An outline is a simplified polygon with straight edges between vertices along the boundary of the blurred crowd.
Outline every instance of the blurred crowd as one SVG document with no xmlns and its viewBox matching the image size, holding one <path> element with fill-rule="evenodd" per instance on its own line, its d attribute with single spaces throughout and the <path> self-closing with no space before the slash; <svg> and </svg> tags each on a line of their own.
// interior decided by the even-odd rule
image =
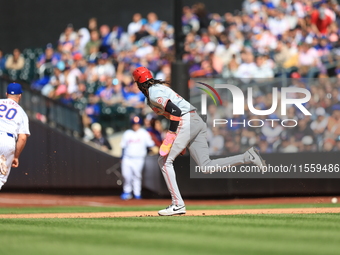
<svg viewBox="0 0 340 255">
<path fill-rule="evenodd" d="M 224 78 L 234 77 L 239 78 L 270 78 L 285 75 L 289 77 L 291 73 L 297 71 L 301 76 L 311 78 L 316 77 L 320 74 L 335 75 L 334 70 L 329 71 L 330 67 L 336 66 L 339 55 L 339 6 L 337 1 L 328 1 L 294 0 L 290 1 L 270 0 L 259 1 L 255 0 L 248 0 L 243 2 L 243 11 L 237 14 L 225 13 L 223 17 L 214 14 L 207 30 L 203 35 L 204 50 L 208 53 L 212 52 L 210 61 L 213 72 L 221 73 Z"/>
<path fill-rule="evenodd" d="M 232 12 L 210 13 L 202 2 L 183 7 L 182 23 L 184 36 L 183 59 L 189 66 L 189 70 L 191 78 L 222 78 L 226 79 L 237 78 L 246 81 L 253 79 L 282 77 L 295 78 L 340 77 L 340 67 L 337 62 L 340 58 L 339 28 L 340 20 L 340 7 L 336 0 L 319 1 L 313 0 L 244 0 L 242 10 Z M 144 106 L 144 96 L 138 89 L 131 76 L 131 70 L 139 66 L 145 66 L 152 71 L 156 79 L 171 80 L 171 63 L 174 59 L 174 28 L 155 13 L 151 12 L 144 17 L 139 13 L 134 14 L 126 29 L 119 25 L 99 24 L 96 18 L 89 19 L 88 24 L 81 28 L 74 28 L 72 24 L 68 24 L 56 43 L 48 43 L 35 62 L 36 75 L 31 83 L 32 89 L 39 91 L 45 96 L 78 109 L 84 114 L 84 128 L 89 128 L 92 123 L 101 123 L 105 134 L 106 127 L 112 127 L 116 130 L 126 129 L 126 116 L 138 114 L 146 116 L 148 112 Z M 27 67 L 24 55 L 16 48 L 7 58 L 0 49 L 0 68 L 2 72 L 13 70 L 21 70 Z M 242 135 L 233 137 L 232 142 L 239 138 L 239 145 L 245 144 L 244 140 L 254 132 L 242 130 Z M 273 143 L 260 140 L 260 144 L 267 144 L 269 151 L 284 150 Z M 321 146 L 312 134 L 314 149 L 321 150 Z M 328 87 L 321 87 L 317 91 L 324 94 L 331 93 Z M 262 139 L 267 139 L 266 131 L 262 131 Z M 313 120 L 305 119 L 308 128 Z M 330 119 L 333 113 L 327 111 Z M 302 150 L 301 143 L 297 149 Z M 324 105 L 319 102 L 321 109 Z"/>
<path fill-rule="evenodd" d="M 213 104 L 208 105 L 207 122 L 209 128 L 208 137 L 211 155 L 215 155 L 236 154 L 244 151 L 251 146 L 256 145 L 264 153 L 270 153 L 274 152 L 285 153 L 304 152 L 327 151 L 340 151 L 340 80 L 334 77 L 333 79 L 326 78 L 310 79 L 303 78 L 296 73 L 292 73 L 295 78 L 289 79 L 289 87 L 301 88 L 308 89 L 312 96 L 308 103 L 302 104 L 312 115 L 305 115 L 294 105 L 287 105 L 287 115 L 281 116 L 280 96 L 277 109 L 273 114 L 265 116 L 253 115 L 245 104 L 245 115 L 232 115 L 232 104 L 223 98 L 223 106 L 217 106 Z M 259 88 L 254 97 L 253 102 L 254 107 L 259 110 L 266 110 L 271 108 L 273 98 L 271 93 Z M 226 124 L 219 124 L 214 126 L 213 119 L 224 119 L 230 121 Z M 289 98 L 295 98 L 304 97 L 305 95 L 301 93 L 290 93 Z M 231 120 L 236 124 L 230 125 Z M 251 121 L 249 125 L 247 121 Z"/>
</svg>

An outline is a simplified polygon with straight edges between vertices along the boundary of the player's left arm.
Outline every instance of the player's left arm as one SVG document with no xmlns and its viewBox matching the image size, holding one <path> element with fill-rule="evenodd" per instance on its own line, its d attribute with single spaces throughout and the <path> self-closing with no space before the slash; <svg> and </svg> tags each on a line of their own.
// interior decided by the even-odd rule
<svg viewBox="0 0 340 255">
<path fill-rule="evenodd" d="M 178 126 L 181 119 L 181 112 L 180 108 L 179 108 L 169 100 L 168 101 L 165 107 L 165 111 L 169 113 L 170 115 L 169 120 L 170 118 L 170 122 L 169 131 L 175 133 L 177 132 L 177 130 Z"/>
<path fill-rule="evenodd" d="M 171 131 L 176 130 L 173 132 L 177 132 L 178 126 L 181 119 L 181 117 L 182 113 L 180 109 L 169 100 L 165 108 L 167 110 L 165 111 L 170 113 L 170 125 L 169 130 Z M 186 153 L 186 149 L 184 149 L 180 154 L 180 155 L 184 155 Z"/>
<path fill-rule="evenodd" d="M 29 135 L 27 134 L 18 134 L 18 138 L 16 143 L 16 147 L 13 161 L 12 162 L 12 167 L 18 167 L 19 165 L 19 157 L 25 146 L 27 141 L 27 139 Z"/>
<path fill-rule="evenodd" d="M 19 157 L 25 146 L 27 141 L 27 139 L 30 135 L 29 126 L 29 121 L 27 116 L 23 111 L 22 116 L 22 121 L 19 127 L 18 137 L 17 138 L 15 151 L 14 156 L 12 163 L 12 167 L 18 167 L 19 165 Z"/>
<path fill-rule="evenodd" d="M 177 131 L 179 123 L 181 119 L 181 110 L 174 104 L 169 100 L 168 100 L 165 106 L 165 111 L 169 113 L 170 115 L 169 120 L 170 118 L 170 126 L 165 138 L 160 148 L 160 154 L 161 156 L 165 156 L 169 153 L 173 143 L 175 140 L 177 136 Z"/>
</svg>

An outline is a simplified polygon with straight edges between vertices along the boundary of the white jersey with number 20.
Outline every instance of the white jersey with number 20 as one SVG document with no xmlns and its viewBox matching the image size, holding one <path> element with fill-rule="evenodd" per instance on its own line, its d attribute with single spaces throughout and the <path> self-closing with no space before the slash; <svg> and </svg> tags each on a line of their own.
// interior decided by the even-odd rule
<svg viewBox="0 0 340 255">
<path fill-rule="evenodd" d="M 4 132 L 12 134 L 16 137 L 18 137 L 18 134 L 26 134 L 30 135 L 29 127 L 28 122 L 28 118 L 26 114 L 19 104 L 14 101 L 15 100 L 9 99 L 1 99 L 0 102 L 0 132 Z"/>
</svg>

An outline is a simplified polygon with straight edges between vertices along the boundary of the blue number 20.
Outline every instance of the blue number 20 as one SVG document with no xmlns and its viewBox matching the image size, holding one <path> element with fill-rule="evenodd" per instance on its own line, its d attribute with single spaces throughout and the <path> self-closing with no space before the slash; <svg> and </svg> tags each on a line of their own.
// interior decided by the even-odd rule
<svg viewBox="0 0 340 255">
<path fill-rule="evenodd" d="M 0 107 L 0 112 L 6 112 L 5 117 L 10 120 L 14 118 L 16 116 L 17 112 L 17 110 L 13 108 L 10 108 L 7 112 L 7 106 L 3 104 L 1 104 Z M 0 118 L 4 117 L 2 116 L 4 115 L 0 115 Z"/>
</svg>

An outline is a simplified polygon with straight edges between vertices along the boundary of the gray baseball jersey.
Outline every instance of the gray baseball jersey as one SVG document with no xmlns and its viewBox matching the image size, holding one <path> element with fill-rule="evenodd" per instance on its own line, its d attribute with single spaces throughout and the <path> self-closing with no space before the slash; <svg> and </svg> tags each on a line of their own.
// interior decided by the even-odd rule
<svg viewBox="0 0 340 255">
<path fill-rule="evenodd" d="M 169 100 L 174 104 L 181 110 L 182 114 L 182 115 L 196 109 L 196 108 L 170 88 L 164 85 L 160 84 L 155 84 L 149 88 L 149 97 L 150 101 L 146 103 L 152 108 L 152 109 L 156 114 L 166 116 L 164 117 L 169 118 L 170 113 L 165 112 L 165 108 L 167 103 Z"/>
<path fill-rule="evenodd" d="M 184 202 L 182 198 L 176 181 L 176 177 L 173 165 L 173 162 L 178 155 L 188 146 L 190 154 L 199 166 L 213 166 L 217 164 L 224 166 L 241 164 L 245 163 L 245 156 L 242 154 L 236 156 L 212 160 L 209 157 L 209 148 L 207 142 L 207 129 L 206 124 L 196 112 L 191 112 L 197 109 L 170 88 L 160 84 L 149 87 L 149 102 L 147 102 L 154 112 L 169 118 L 170 113 L 165 112 L 165 106 L 169 100 L 179 108 L 182 112 L 182 116 L 177 131 L 177 136 L 168 155 L 164 157 L 160 155 L 158 162 L 169 191 L 172 198 L 172 204 L 177 205 L 184 205 Z"/>
</svg>

